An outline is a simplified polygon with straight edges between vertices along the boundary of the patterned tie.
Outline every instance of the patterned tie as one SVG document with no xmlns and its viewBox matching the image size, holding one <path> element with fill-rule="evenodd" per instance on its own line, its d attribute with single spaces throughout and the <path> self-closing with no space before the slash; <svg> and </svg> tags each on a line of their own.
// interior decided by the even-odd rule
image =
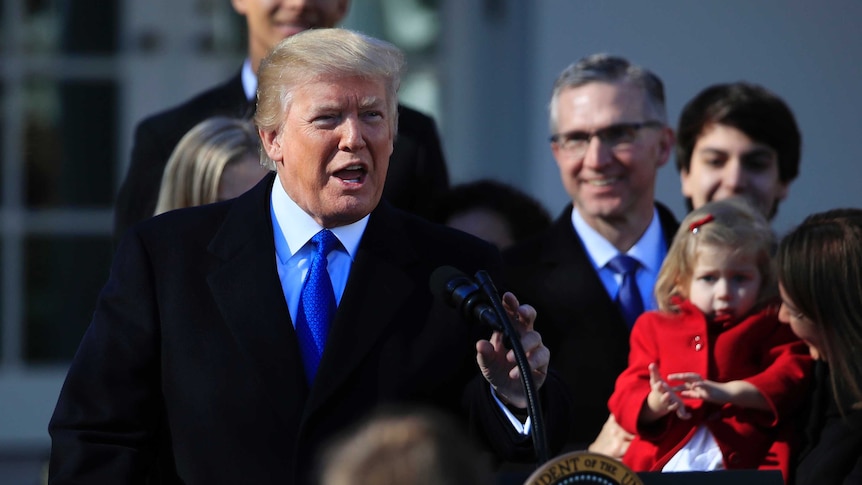
<svg viewBox="0 0 862 485">
<path fill-rule="evenodd" d="M 635 275 L 640 263 L 635 259 L 629 256 L 623 254 L 619 254 L 607 263 L 607 266 L 615 272 L 623 276 L 617 299 L 617 304 L 630 329 L 634 324 L 636 319 L 644 310 L 642 297 L 638 288 Z"/>
<path fill-rule="evenodd" d="M 307 379 L 309 383 L 313 382 L 320 361 L 330 325 L 336 310 L 336 303 L 332 285 L 327 268 L 327 256 L 339 243 L 337 237 L 327 229 L 323 229 L 312 237 L 311 241 L 315 248 L 306 280 L 301 291 L 300 302 L 297 317 L 296 328 Z"/>
</svg>

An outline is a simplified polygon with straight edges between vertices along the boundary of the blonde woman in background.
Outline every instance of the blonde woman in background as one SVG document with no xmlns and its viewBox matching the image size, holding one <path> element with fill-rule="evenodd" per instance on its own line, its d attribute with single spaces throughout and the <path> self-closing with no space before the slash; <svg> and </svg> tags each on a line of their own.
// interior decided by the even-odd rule
<svg viewBox="0 0 862 485">
<path fill-rule="evenodd" d="M 155 215 L 179 208 L 195 206 L 230 199 L 238 196 L 255 185 L 268 172 L 260 163 L 258 133 L 253 124 L 246 120 L 226 117 L 213 117 L 200 122 L 183 137 L 171 155 L 163 175 Z"/>
</svg>

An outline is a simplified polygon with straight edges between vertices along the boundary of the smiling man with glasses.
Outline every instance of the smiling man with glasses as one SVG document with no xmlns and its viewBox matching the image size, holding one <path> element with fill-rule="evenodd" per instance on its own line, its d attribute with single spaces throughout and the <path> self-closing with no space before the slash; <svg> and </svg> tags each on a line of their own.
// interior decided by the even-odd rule
<svg viewBox="0 0 862 485">
<path fill-rule="evenodd" d="M 556 80 L 550 103 L 550 146 L 559 168 L 562 184 L 573 201 L 544 235 L 513 247 L 505 253 L 510 287 L 538 310 L 537 325 L 554 356 L 552 364 L 567 383 L 577 406 L 568 446 L 573 449 L 586 448 L 604 427 L 601 437 L 589 449 L 620 457 L 631 437 L 608 416 L 607 403 L 617 376 L 625 368 L 628 356 L 630 326 L 639 311 L 655 308 L 652 293 L 655 279 L 678 224 L 671 212 L 653 201 L 657 170 L 667 162 L 674 145 L 673 129 L 668 128 L 662 81 L 654 74 L 619 57 L 598 54 L 585 58 L 565 69 Z"/>
</svg>

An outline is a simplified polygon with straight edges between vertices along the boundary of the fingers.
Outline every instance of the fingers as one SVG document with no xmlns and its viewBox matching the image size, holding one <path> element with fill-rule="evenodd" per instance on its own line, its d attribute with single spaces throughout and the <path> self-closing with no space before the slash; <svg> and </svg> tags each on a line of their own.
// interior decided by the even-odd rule
<svg viewBox="0 0 862 485">
<path fill-rule="evenodd" d="M 668 392 L 662 396 L 662 403 L 667 405 L 666 406 L 667 411 L 671 412 L 675 412 L 678 417 L 685 420 L 689 419 L 691 416 L 681 398 L 677 395 L 671 392 Z"/>
<path fill-rule="evenodd" d="M 477 357 L 477 362 L 482 370 L 486 369 L 490 367 L 495 359 L 495 348 L 492 343 L 486 340 L 480 340 L 476 343 Z"/>
<path fill-rule="evenodd" d="M 603 426 L 599 435 L 592 444 L 589 445 L 588 450 L 595 453 L 601 453 L 613 457 L 621 459 L 635 435 L 628 432 L 617 423 L 612 413 Z"/>
<path fill-rule="evenodd" d="M 651 390 L 660 394 L 659 405 L 663 407 L 669 412 L 675 412 L 678 417 L 685 420 L 691 417 L 683 401 L 683 397 L 688 397 L 689 390 L 696 386 L 695 382 L 702 382 L 699 374 L 693 373 L 677 373 L 668 375 L 667 380 L 681 380 L 686 381 L 683 385 L 671 386 L 662 378 L 658 364 L 651 362 L 648 366 Z"/>
<path fill-rule="evenodd" d="M 503 306 L 511 320 L 518 323 L 518 331 L 522 333 L 526 331 L 531 331 L 537 315 L 536 311 L 531 305 L 521 304 L 515 295 L 510 292 L 506 292 L 503 296 Z"/>
<path fill-rule="evenodd" d="M 670 381 L 676 381 L 693 382 L 704 381 L 701 375 L 697 373 L 691 372 L 686 372 L 684 373 L 677 373 L 669 374 L 666 378 Z"/>
<path fill-rule="evenodd" d="M 658 365 L 655 363 L 650 363 L 648 366 L 649 373 L 651 386 L 655 388 L 655 385 L 663 382 L 663 379 L 661 377 Z"/>
</svg>

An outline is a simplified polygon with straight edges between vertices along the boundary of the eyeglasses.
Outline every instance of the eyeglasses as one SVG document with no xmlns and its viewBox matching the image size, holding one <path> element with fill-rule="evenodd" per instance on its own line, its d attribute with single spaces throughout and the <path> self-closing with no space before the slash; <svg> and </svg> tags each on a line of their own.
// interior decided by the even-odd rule
<svg viewBox="0 0 862 485">
<path fill-rule="evenodd" d="M 591 132 L 577 131 L 555 134 L 550 137 L 550 141 L 558 145 L 561 149 L 571 156 L 580 157 L 585 154 L 591 140 L 595 136 L 610 147 L 615 152 L 623 152 L 630 149 L 640 130 L 644 128 L 660 128 L 664 126 L 662 122 L 655 120 L 650 120 L 642 122 L 619 123 Z"/>
</svg>

